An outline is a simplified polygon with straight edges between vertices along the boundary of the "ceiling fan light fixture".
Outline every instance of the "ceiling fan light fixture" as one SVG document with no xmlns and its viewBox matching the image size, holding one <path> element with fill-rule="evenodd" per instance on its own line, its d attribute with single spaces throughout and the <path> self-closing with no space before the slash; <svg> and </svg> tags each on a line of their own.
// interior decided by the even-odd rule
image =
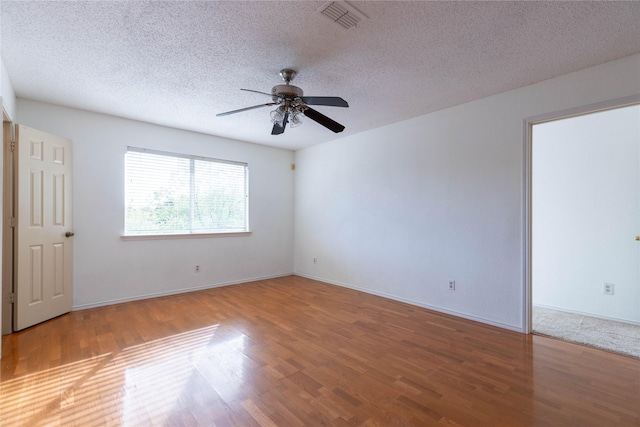
<svg viewBox="0 0 640 427">
<path fill-rule="evenodd" d="M 293 128 L 297 127 L 303 124 L 303 122 L 300 118 L 300 112 L 295 110 L 291 114 L 289 122 L 290 123 L 290 127 Z"/>
<path fill-rule="evenodd" d="M 273 124 L 277 124 L 282 127 L 285 113 L 285 107 L 281 105 L 271 112 L 271 120 Z"/>
</svg>

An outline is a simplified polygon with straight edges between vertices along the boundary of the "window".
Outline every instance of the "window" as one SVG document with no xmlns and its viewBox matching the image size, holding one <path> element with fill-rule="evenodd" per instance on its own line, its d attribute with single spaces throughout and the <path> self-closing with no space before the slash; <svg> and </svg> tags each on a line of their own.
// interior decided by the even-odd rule
<svg viewBox="0 0 640 427">
<path fill-rule="evenodd" d="M 125 235 L 161 235 L 248 232 L 248 164 L 229 161 L 129 147 L 125 156 Z"/>
</svg>

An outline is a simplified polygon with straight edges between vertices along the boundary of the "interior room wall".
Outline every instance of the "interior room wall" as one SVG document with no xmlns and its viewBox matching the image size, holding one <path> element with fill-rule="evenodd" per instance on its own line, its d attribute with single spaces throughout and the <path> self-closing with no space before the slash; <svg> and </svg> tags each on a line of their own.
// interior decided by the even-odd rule
<svg viewBox="0 0 640 427">
<path fill-rule="evenodd" d="M 16 119 L 16 98 L 14 90 L 10 79 L 6 69 L 3 61 L 0 60 L 0 96 L 2 99 L 2 106 L 11 119 L 15 121 Z"/>
<path fill-rule="evenodd" d="M 74 309 L 116 302 L 289 274 L 293 272 L 293 192 L 294 176 L 291 166 L 294 152 L 236 141 L 17 98 L 17 106 L 21 124 L 71 139 L 73 143 L 74 285 Z M 152 240 L 121 240 L 124 227 L 124 157 L 128 145 L 249 163 L 251 236 Z M 195 272 L 195 264 L 200 265 L 200 272 Z"/>
<path fill-rule="evenodd" d="M 515 330 L 525 330 L 524 308 L 524 121 L 530 117 L 640 93 L 640 55 L 635 55 L 522 88 L 305 149 L 296 152 L 295 219 L 295 273 L 399 300 Z M 455 291 L 447 289 L 450 280 L 455 280 Z"/>
<path fill-rule="evenodd" d="M 632 322 L 640 323 L 640 243 L 634 240 L 634 236 L 640 233 L 640 106 L 636 105 L 537 125 L 533 128 L 532 243 L 532 303 L 536 305 Z M 614 284 L 612 296 L 604 294 L 604 283 Z"/>
</svg>

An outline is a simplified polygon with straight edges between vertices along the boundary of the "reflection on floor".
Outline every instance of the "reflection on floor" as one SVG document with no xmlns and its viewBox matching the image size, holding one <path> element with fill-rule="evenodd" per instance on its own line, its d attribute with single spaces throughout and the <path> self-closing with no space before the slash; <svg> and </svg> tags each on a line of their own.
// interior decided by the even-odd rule
<svg viewBox="0 0 640 427">
<path fill-rule="evenodd" d="M 593 317 L 551 309 L 544 307 L 534 306 L 532 312 L 532 328 L 535 333 L 591 346 L 640 358 L 640 325 L 636 325 L 627 323 Z"/>
</svg>

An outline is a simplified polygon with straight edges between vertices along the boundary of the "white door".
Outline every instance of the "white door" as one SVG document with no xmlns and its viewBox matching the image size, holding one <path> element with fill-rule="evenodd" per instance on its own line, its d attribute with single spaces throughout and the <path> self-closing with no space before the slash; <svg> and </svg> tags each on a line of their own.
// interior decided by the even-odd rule
<svg viewBox="0 0 640 427">
<path fill-rule="evenodd" d="M 17 221 L 14 252 L 15 262 L 15 282 L 16 303 L 14 309 L 14 330 L 20 330 L 68 312 L 72 306 L 72 261 L 73 247 L 71 173 L 72 141 L 16 124 L 16 143 L 17 158 L 15 174 L 16 180 L 16 215 Z"/>
</svg>

